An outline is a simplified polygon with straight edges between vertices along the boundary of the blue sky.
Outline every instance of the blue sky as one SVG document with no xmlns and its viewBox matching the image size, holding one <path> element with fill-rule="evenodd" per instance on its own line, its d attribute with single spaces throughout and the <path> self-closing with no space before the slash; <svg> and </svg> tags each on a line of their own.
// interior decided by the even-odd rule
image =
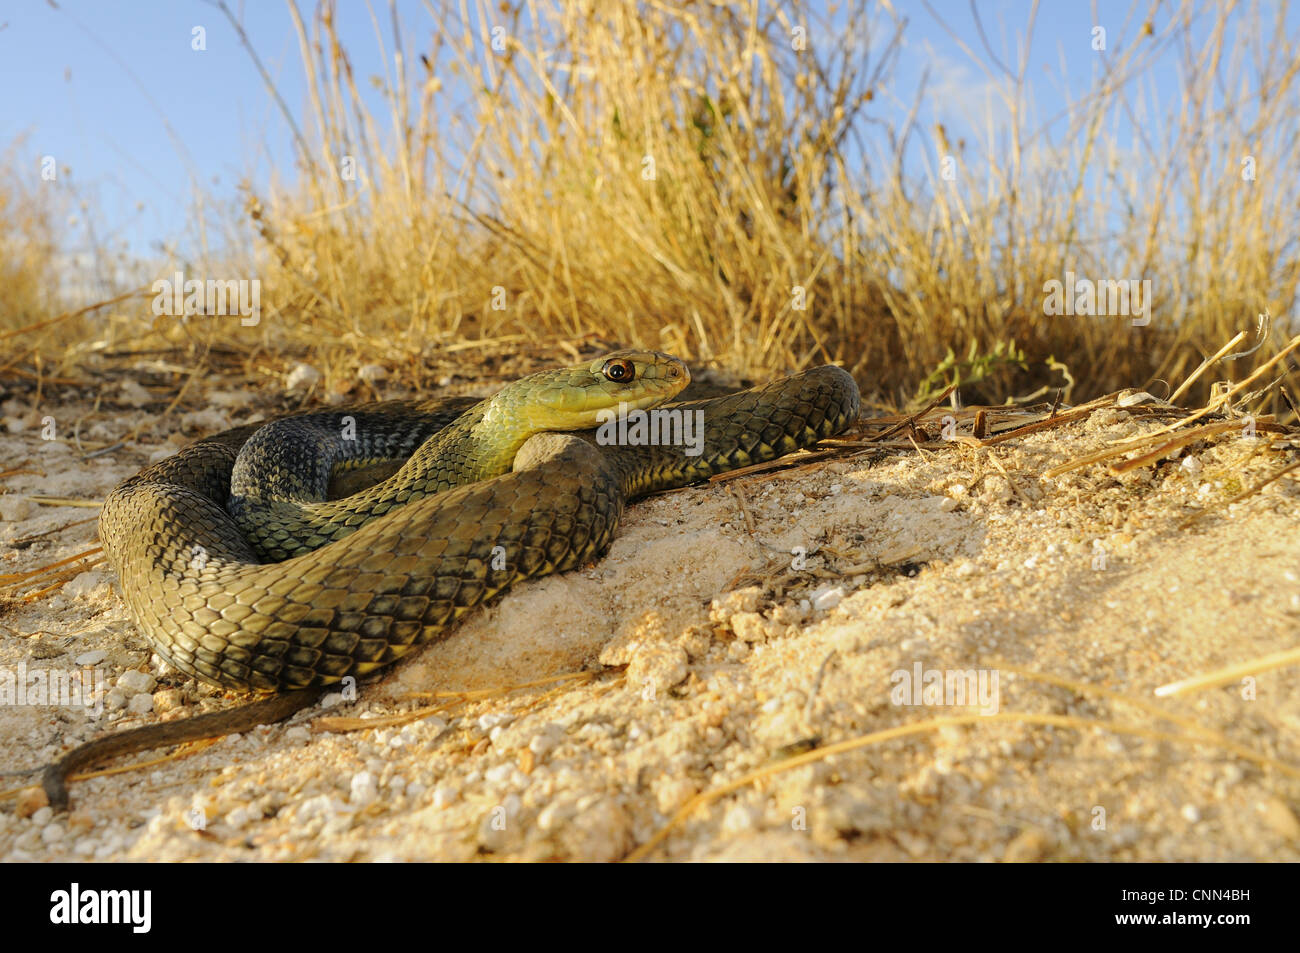
<svg viewBox="0 0 1300 953">
<path fill-rule="evenodd" d="M 18 140 L 16 172 L 38 179 L 40 158 L 49 155 L 72 172 L 65 181 L 96 210 L 96 230 L 125 240 L 137 254 L 148 254 L 156 242 L 181 237 L 192 214 L 196 187 L 219 200 L 232 201 L 241 178 L 264 185 L 273 172 L 291 178 L 294 163 L 288 132 L 262 81 L 221 11 L 199 0 L 66 0 L 19 2 L 0 2 L 0 80 L 7 95 L 0 117 L 0 152 Z M 928 70 L 931 89 L 917 117 L 923 130 L 943 121 L 953 136 L 969 134 L 990 97 L 991 79 L 960 47 L 963 41 L 982 59 L 988 59 L 966 0 L 934 0 L 929 4 L 899 0 L 894 7 L 910 21 L 895 80 L 877 107 L 899 117 L 909 108 L 917 80 Z M 1065 110 L 1071 86 L 1076 94 L 1106 62 L 1089 47 L 1093 4 L 1048 0 L 1040 6 L 1030 61 L 1036 115 L 1044 120 Z M 304 85 L 296 40 L 287 8 L 275 0 L 228 0 L 289 106 L 298 115 L 305 110 Z M 387 4 L 339 0 L 337 17 L 362 90 L 370 90 L 366 78 L 386 70 L 372 14 L 386 46 L 390 43 Z M 1025 0 L 995 0 L 977 5 L 993 53 L 1013 69 L 1031 4 Z M 1137 42 L 1141 23 L 1128 19 L 1134 5 L 1126 1 L 1095 4 L 1113 54 L 1126 42 Z M 396 4 L 407 25 L 410 59 L 434 26 L 423 3 L 401 0 Z M 1179 82 L 1172 49 L 1146 80 L 1161 99 L 1176 98 Z M 203 27 L 206 50 L 193 50 L 194 27 Z M 303 17 L 311 18 L 314 4 L 301 1 Z"/>
</svg>

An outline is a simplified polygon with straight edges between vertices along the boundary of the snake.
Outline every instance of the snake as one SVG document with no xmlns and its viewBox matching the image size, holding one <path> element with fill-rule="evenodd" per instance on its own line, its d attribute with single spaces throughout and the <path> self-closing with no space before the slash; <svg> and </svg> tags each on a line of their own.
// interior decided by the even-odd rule
<svg viewBox="0 0 1300 953">
<path fill-rule="evenodd" d="M 269 712 L 307 703 L 314 690 L 374 671 L 451 632 L 462 617 L 521 582 L 589 564 L 608 550 L 627 502 L 801 450 L 846 430 L 860 414 L 859 387 L 844 369 L 829 364 L 721 397 L 673 402 L 691 378 L 684 361 L 659 351 L 627 349 L 521 378 L 484 400 L 461 397 L 389 402 L 292 415 L 263 424 L 247 425 L 199 440 L 119 484 L 106 498 L 99 517 L 100 538 L 130 615 L 157 655 L 181 672 L 230 690 L 292 697 L 265 702 Z M 46 770 L 46 793 L 59 792 L 66 772 L 92 758 L 79 749 Z M 330 500 L 331 485 L 353 470 L 365 489 Z M 612 422 L 636 422 L 638 414 L 664 426 L 619 429 Z M 130 750 L 131 742 L 110 740 L 93 754 Z M 391 474 L 366 487 L 365 471 Z M 683 439 L 692 422 L 699 425 L 693 444 Z"/>
</svg>

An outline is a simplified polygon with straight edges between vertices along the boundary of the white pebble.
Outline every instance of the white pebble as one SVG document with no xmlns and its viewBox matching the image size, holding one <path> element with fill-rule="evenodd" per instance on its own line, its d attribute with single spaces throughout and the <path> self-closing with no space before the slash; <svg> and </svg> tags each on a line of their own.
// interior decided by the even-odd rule
<svg viewBox="0 0 1300 953">
<path fill-rule="evenodd" d="M 842 587 L 836 586 L 826 586 L 815 591 L 811 596 L 813 610 L 822 611 L 827 611 L 838 605 L 843 600 L 845 593 Z"/>
<path fill-rule="evenodd" d="M 237 830 L 241 829 L 249 824 L 253 819 L 262 817 L 261 812 L 249 806 L 242 805 L 228 812 L 225 817 L 226 824 Z"/>
<path fill-rule="evenodd" d="M 327 795 L 318 795 L 308 799 L 301 804 L 296 813 L 297 822 L 303 823 L 316 818 L 330 818 L 349 811 L 348 806 L 334 798 Z"/>
<path fill-rule="evenodd" d="M 350 785 L 350 800 L 353 805 L 365 807 L 378 799 L 379 793 L 375 777 L 370 771 L 362 771 L 352 777 Z"/>
<path fill-rule="evenodd" d="M 542 727 L 529 743 L 528 748 L 536 758 L 543 758 L 559 744 L 564 735 L 563 727 L 554 723 L 549 723 Z"/>
<path fill-rule="evenodd" d="M 493 712 L 482 715 L 477 719 L 477 724 L 480 729 L 486 732 L 499 725 L 507 724 L 513 720 L 512 716 L 506 713 L 497 713 Z"/>
<path fill-rule="evenodd" d="M 723 819 L 722 830 L 724 834 L 734 835 L 752 830 L 755 826 L 757 819 L 754 809 L 746 805 L 735 804 L 728 810 Z"/>
<path fill-rule="evenodd" d="M 13 521 L 22 521 L 29 517 L 33 509 L 33 504 L 26 497 L 9 494 L 0 497 L 0 520 Z"/>
<path fill-rule="evenodd" d="M 292 368 L 286 381 L 287 390 L 306 389 L 319 382 L 322 376 L 320 371 L 310 365 L 303 363 L 299 363 Z"/>
<path fill-rule="evenodd" d="M 125 672 L 117 679 L 115 686 L 118 690 L 129 695 L 151 692 L 156 684 L 156 679 L 149 673 L 131 669 Z"/>
<path fill-rule="evenodd" d="M 131 697 L 127 706 L 129 712 L 135 714 L 146 714 L 152 711 L 153 707 L 153 697 L 149 694 L 145 693 L 135 695 Z"/>
</svg>

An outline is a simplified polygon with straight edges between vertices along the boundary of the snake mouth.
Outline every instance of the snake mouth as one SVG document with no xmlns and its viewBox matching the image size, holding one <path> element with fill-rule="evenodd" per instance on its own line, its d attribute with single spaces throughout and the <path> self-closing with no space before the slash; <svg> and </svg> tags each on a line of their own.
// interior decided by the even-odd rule
<svg viewBox="0 0 1300 953">
<path fill-rule="evenodd" d="M 608 414 L 648 409 L 666 402 L 681 390 L 685 384 L 677 381 L 642 381 L 639 386 L 607 389 L 592 387 L 589 393 L 566 392 L 557 396 L 554 402 L 539 400 L 536 408 L 527 413 L 530 424 L 538 430 L 564 431 L 589 429 L 598 425 Z"/>
<path fill-rule="evenodd" d="M 581 430 L 596 426 L 608 413 L 649 409 L 670 400 L 690 382 L 690 372 L 680 359 L 661 352 L 629 349 L 610 353 L 581 366 L 556 372 L 530 395 L 530 408 L 525 411 L 532 425 L 541 430 Z"/>
</svg>

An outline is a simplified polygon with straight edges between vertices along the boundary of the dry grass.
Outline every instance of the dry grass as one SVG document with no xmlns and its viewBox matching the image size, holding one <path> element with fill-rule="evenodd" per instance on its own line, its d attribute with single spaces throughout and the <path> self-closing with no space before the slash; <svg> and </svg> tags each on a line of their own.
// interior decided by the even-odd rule
<svg viewBox="0 0 1300 953">
<path fill-rule="evenodd" d="M 0 304 L 0 334 L 37 323 L 59 313 L 63 308 L 61 271 L 65 266 L 61 254 L 62 224 L 59 220 L 60 206 L 53 189 L 44 189 L 30 176 L 11 175 L 6 177 L 0 191 L 0 287 L 3 291 L 3 300 Z M 0 164 L 9 169 L 16 169 L 24 142 L 20 139 L 8 148 Z M 9 351 L 16 345 L 8 340 L 19 335 L 0 336 L 0 367 L 8 364 L 19 355 Z M 32 341 L 23 341 L 22 345 L 31 348 Z"/>
<path fill-rule="evenodd" d="M 968 51 L 991 85 L 993 108 L 976 143 L 924 124 L 934 110 L 926 91 L 895 88 L 892 75 L 909 29 L 886 5 L 854 1 L 832 28 L 817 4 L 668 4 L 430 0 L 427 21 L 377 21 L 389 66 L 378 110 L 351 71 L 349 43 L 374 41 L 337 35 L 330 2 L 304 14 L 289 0 L 311 95 L 302 115 L 286 110 L 299 144 L 297 180 L 244 194 L 255 242 L 226 243 L 249 251 L 204 262 L 209 273 L 261 278 L 263 321 L 254 329 L 220 318 L 202 322 L 153 321 L 150 333 L 176 347 L 315 361 L 333 382 L 376 360 L 418 377 L 431 356 L 459 343 L 502 340 L 520 344 L 584 339 L 653 346 L 757 376 L 829 361 L 843 362 L 877 401 L 904 407 L 960 376 L 968 403 L 1063 388 L 1070 402 L 1136 385 L 1164 396 L 1157 380 L 1182 380 L 1218 345 L 1244 329 L 1250 347 L 1258 313 L 1291 314 L 1300 273 L 1300 163 L 1300 96 L 1284 11 L 1208 10 L 1192 28 L 1186 11 L 1136 5 L 1123 25 L 1111 24 L 1104 64 L 1062 117 L 1035 116 L 1027 53 L 1006 60 L 978 42 Z M 1154 301 L 1151 324 L 1133 328 L 1127 318 L 1046 316 L 1043 283 L 1068 271 L 1096 279 L 1151 278 Z M 39 300 L 52 256 L 17 258 L 6 240 L 0 272 L 21 271 L 30 315 L 58 309 Z M 148 300 L 93 327 L 95 347 L 139 347 Z M 1221 368 L 1240 381 L 1293 332 L 1269 325 L 1269 346 Z M 1159 101 L 1152 78 L 1172 75 L 1176 63 L 1182 79 L 1178 102 Z M 63 334 L 44 358 L 78 359 L 88 341 Z M 1259 409 L 1291 415 L 1274 388 Z M 808 26 L 807 49 L 792 49 L 794 26 Z M 1256 181 L 1242 179 L 1242 156 L 1255 157 Z M 955 158 L 956 180 L 943 179 L 942 157 Z M 1209 374 L 1187 399 L 1206 403 Z M 890 103 L 916 103 L 901 120 Z"/>
</svg>

